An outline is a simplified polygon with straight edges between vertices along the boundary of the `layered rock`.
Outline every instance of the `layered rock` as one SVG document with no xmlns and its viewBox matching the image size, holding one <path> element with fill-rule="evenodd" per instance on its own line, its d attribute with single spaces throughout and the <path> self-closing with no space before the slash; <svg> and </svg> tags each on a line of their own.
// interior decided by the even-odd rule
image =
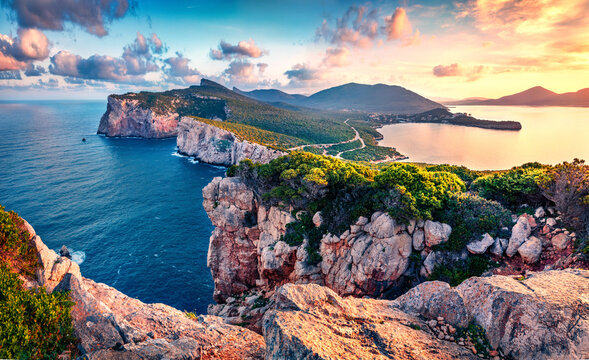
<svg viewBox="0 0 589 360">
<path fill-rule="evenodd" d="M 237 163 L 246 158 L 258 163 L 267 163 L 271 160 L 286 154 L 285 153 L 271 149 L 265 146 L 238 139 L 234 134 L 230 132 L 194 119 L 189 117 L 182 117 L 178 126 L 177 144 L 178 150 L 181 154 L 191 156 L 201 161 L 212 164 L 229 166 Z"/>
<path fill-rule="evenodd" d="M 472 277 L 454 289 L 444 282 L 427 282 L 419 285 L 394 301 L 394 306 L 406 312 L 420 315 L 430 318 L 443 317 L 452 325 L 462 327 L 474 322 L 483 327 L 491 347 L 507 357 L 518 359 L 580 359 L 589 357 L 589 301 L 586 296 L 589 292 L 589 270 L 562 270 L 531 273 L 524 281 L 505 276 Z"/>
<path fill-rule="evenodd" d="M 168 110 L 156 111 L 154 108 L 145 106 L 141 101 L 131 98 L 120 98 L 112 95 L 108 97 L 107 109 L 101 118 L 97 133 L 112 137 L 131 137 L 154 138 L 167 138 L 176 136 L 178 123 L 180 119 L 178 113 L 172 110 Z"/>
<path fill-rule="evenodd" d="M 253 190 L 239 178 L 215 178 L 203 191 L 203 204 L 215 228 L 211 237 L 207 264 L 211 269 L 215 283 L 215 299 L 222 304 L 230 297 L 254 288 L 270 291 L 285 283 L 313 283 L 327 286 L 341 295 L 372 296 L 377 297 L 401 283 L 403 274 L 408 270 L 410 256 L 414 246 L 420 250 L 427 246 L 447 241 L 451 230 L 448 225 L 432 222 L 412 222 L 407 226 L 398 223 L 386 213 L 375 212 L 370 219 L 361 217 L 340 235 L 325 233 L 317 250 L 321 261 L 311 261 L 306 238 L 301 245 L 289 245 L 282 238 L 286 231 L 286 225 L 296 219 L 287 209 L 260 204 Z M 316 224 L 321 224 L 321 214 L 313 214 Z"/>
<path fill-rule="evenodd" d="M 260 335 L 244 328 L 226 324 L 221 318 L 212 316 L 189 316 L 183 312 L 163 304 L 147 304 L 127 296 L 113 288 L 82 277 L 78 265 L 66 257 L 58 255 L 47 247 L 35 233 L 33 228 L 25 222 L 39 257 L 40 266 L 35 279 L 29 279 L 25 284 L 30 288 L 45 286 L 48 291 L 68 290 L 75 304 L 72 309 L 74 333 L 79 340 L 78 346 L 81 352 L 91 359 L 263 359 L 265 350 L 264 340 Z"/>
</svg>

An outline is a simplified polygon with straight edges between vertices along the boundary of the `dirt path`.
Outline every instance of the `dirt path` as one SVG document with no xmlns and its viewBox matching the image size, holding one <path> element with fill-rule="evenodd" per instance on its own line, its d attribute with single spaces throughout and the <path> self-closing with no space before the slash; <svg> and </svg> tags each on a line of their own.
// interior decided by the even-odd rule
<svg viewBox="0 0 589 360">
<path fill-rule="evenodd" d="M 307 147 L 314 147 L 323 148 L 323 155 L 327 155 L 327 148 L 331 147 L 331 146 L 349 143 L 360 140 L 361 144 L 360 147 L 340 152 L 333 157 L 341 159 L 341 154 L 351 151 L 364 148 L 366 147 L 364 140 L 360 136 L 359 132 L 352 125 L 348 124 L 349 119 L 347 119 L 343 122 L 352 129 L 355 133 L 355 137 L 349 140 L 344 141 L 336 143 L 322 144 L 310 144 L 289 148 L 288 150 L 294 151 L 295 150 L 301 150 Z"/>
</svg>

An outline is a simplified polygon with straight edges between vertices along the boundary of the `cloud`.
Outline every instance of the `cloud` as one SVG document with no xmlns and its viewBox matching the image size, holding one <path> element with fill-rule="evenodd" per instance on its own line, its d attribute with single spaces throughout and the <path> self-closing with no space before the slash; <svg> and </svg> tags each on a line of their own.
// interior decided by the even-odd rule
<svg viewBox="0 0 589 360">
<path fill-rule="evenodd" d="M 256 65 L 258 68 L 258 72 L 259 70 L 260 75 L 263 75 L 266 70 L 268 66 L 268 64 L 266 63 L 259 63 Z"/>
<path fill-rule="evenodd" d="M 76 24 L 86 29 L 90 33 L 100 37 L 107 35 L 107 31 L 105 25 L 113 20 L 124 17 L 128 12 L 132 4 L 127 0 L 45 0 L 41 1 L 35 0 L 2 0 L 2 4 L 10 8 L 15 12 L 17 21 L 19 26 L 27 28 L 37 28 L 49 30 L 63 30 L 66 22 Z"/>
<path fill-rule="evenodd" d="M 46 69 L 42 66 L 37 66 L 32 64 L 28 64 L 28 65 L 25 69 L 25 70 L 24 74 L 28 77 L 32 77 L 39 76 L 46 73 Z"/>
<path fill-rule="evenodd" d="M 49 42 L 46 36 L 40 31 L 36 29 L 27 29 L 19 28 L 17 37 L 13 38 L 7 35 L 0 34 L 0 70 L 14 70 L 26 68 L 29 62 L 36 60 L 42 60 L 47 58 L 49 53 Z"/>
<path fill-rule="evenodd" d="M 438 65 L 433 68 L 433 74 L 438 77 L 440 77 L 457 76 L 462 75 L 463 71 L 462 67 L 459 64 L 456 63 L 449 65 Z"/>
<path fill-rule="evenodd" d="M 473 81 L 479 79 L 482 75 L 485 70 L 485 66 L 479 65 L 475 66 L 469 69 L 465 68 L 461 65 L 457 63 L 455 63 L 448 65 L 438 65 L 433 68 L 433 75 L 437 77 L 455 77 L 462 76 L 466 77 L 468 81 Z"/>
<path fill-rule="evenodd" d="M 343 16 L 332 21 L 328 19 L 324 19 L 321 27 L 316 30 L 316 40 L 322 39 L 328 42 L 339 46 L 347 44 L 363 48 L 370 47 L 377 36 L 379 27 L 378 18 L 378 9 L 369 10 L 364 6 L 354 6 L 349 7 Z M 332 22 L 334 26 L 331 26 Z"/>
<path fill-rule="evenodd" d="M 3 71 L 0 71 L 0 80 L 21 80 L 22 78 L 19 70 L 7 70 Z"/>
<path fill-rule="evenodd" d="M 392 15 L 385 18 L 385 23 L 384 30 L 388 40 L 392 40 L 401 39 L 405 35 L 412 32 L 411 28 L 411 24 L 407 16 L 406 12 L 404 8 L 397 8 Z"/>
<path fill-rule="evenodd" d="M 349 57 L 349 50 L 345 47 L 340 48 L 327 48 L 325 57 L 323 60 L 323 64 L 329 67 L 339 67 L 344 66 L 349 64 L 348 55 Z"/>
<path fill-rule="evenodd" d="M 193 84 L 198 82 L 203 76 L 198 70 L 189 66 L 190 59 L 184 57 L 181 53 L 177 52 L 175 57 L 170 57 L 163 61 L 168 65 L 164 68 L 164 72 L 167 76 L 169 81 L 180 84 Z"/>
<path fill-rule="evenodd" d="M 137 33 L 134 42 L 124 47 L 122 58 L 103 55 L 93 55 L 87 58 L 62 50 L 50 58 L 51 63 L 49 70 L 50 74 L 86 79 L 125 83 L 143 84 L 147 81 L 141 76 L 151 72 L 160 71 L 151 52 L 161 48 L 161 42 L 157 43 L 152 40 L 154 35 L 148 39 L 140 33 Z"/>
<path fill-rule="evenodd" d="M 125 60 L 127 68 L 127 73 L 131 75 L 140 75 L 159 70 L 158 66 L 153 62 L 151 50 L 155 53 L 162 52 L 162 43 L 155 33 L 147 40 L 142 34 L 138 32 L 136 38 L 133 43 L 126 46 L 123 53 L 122 58 Z"/>
<path fill-rule="evenodd" d="M 297 64 L 291 68 L 293 69 L 288 70 L 283 74 L 292 81 L 297 82 L 301 82 L 319 80 L 323 77 L 323 72 L 319 69 L 313 68 L 305 64 Z"/>
<path fill-rule="evenodd" d="M 268 52 L 263 50 L 256 45 L 253 39 L 248 40 L 250 41 L 241 41 L 236 45 L 232 45 L 224 41 L 221 41 L 217 49 L 210 49 L 210 55 L 211 59 L 216 60 L 226 60 L 240 58 L 258 58 Z"/>
<path fill-rule="evenodd" d="M 365 6 L 357 6 L 353 5 L 347 9 L 346 13 L 340 18 L 332 19 L 328 18 L 324 19 L 321 26 L 316 31 L 315 37 L 317 41 L 323 40 L 338 47 L 342 47 L 346 45 L 361 48 L 367 48 L 377 44 L 382 44 L 383 40 L 391 41 L 396 40 L 401 40 L 403 47 L 420 43 L 420 34 L 418 29 L 412 36 L 412 28 L 405 8 L 397 8 L 392 15 L 383 18 L 379 13 L 379 9 L 377 8 L 370 10 Z"/>
</svg>

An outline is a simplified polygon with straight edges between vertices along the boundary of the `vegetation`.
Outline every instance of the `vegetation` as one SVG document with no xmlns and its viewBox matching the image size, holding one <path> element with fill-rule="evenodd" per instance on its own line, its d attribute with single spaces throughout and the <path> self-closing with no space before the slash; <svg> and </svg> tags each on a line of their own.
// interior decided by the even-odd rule
<svg viewBox="0 0 589 360">
<path fill-rule="evenodd" d="M 521 166 L 513 168 L 507 172 L 497 173 L 479 178 L 474 181 L 471 186 L 472 190 L 478 192 L 480 196 L 491 200 L 495 200 L 509 207 L 514 208 L 522 204 L 534 205 L 540 205 L 543 199 L 538 182 L 541 176 L 545 173 L 547 166 L 537 163 L 528 163 Z"/>
<path fill-rule="evenodd" d="M 582 160 L 576 159 L 571 163 L 565 162 L 549 169 L 542 178 L 541 176 L 538 182 L 544 196 L 555 204 L 557 210 L 563 214 L 563 220 L 571 227 L 577 229 L 581 229 L 585 226 L 589 226 L 589 166 Z"/>
<path fill-rule="evenodd" d="M 402 155 L 395 149 L 388 147 L 367 145 L 363 149 L 358 149 L 343 153 L 341 157 L 348 160 L 357 161 L 370 162 L 374 161 L 391 160 Z"/>
<path fill-rule="evenodd" d="M 446 206 L 435 215 L 439 220 L 452 226 L 452 231 L 448 242 L 438 245 L 439 248 L 450 250 L 459 251 L 465 247 L 467 243 L 475 239 L 480 238 L 483 234 L 487 233 L 493 237 L 499 236 L 500 229 L 511 224 L 511 213 L 496 201 L 491 201 L 472 194 L 455 194 L 446 202 Z"/>
<path fill-rule="evenodd" d="M 355 149 L 359 148 L 363 145 L 362 144 L 360 140 L 356 140 L 351 142 L 334 145 L 327 148 L 327 154 L 330 155 L 336 155 L 341 152 Z"/>
<path fill-rule="evenodd" d="M 442 171 L 451 173 L 455 174 L 468 186 L 475 180 L 483 175 L 485 173 L 478 171 L 474 171 L 469 169 L 464 166 L 459 166 L 453 165 L 444 164 L 440 165 L 436 165 L 428 166 L 427 165 L 426 170 L 431 171 Z"/>
<path fill-rule="evenodd" d="M 301 139 L 282 134 L 264 130 L 251 126 L 242 124 L 196 117 L 192 117 L 196 120 L 222 129 L 231 132 L 236 135 L 239 139 L 271 147 L 288 148 L 300 145 L 304 143 Z"/>
<path fill-rule="evenodd" d="M 451 264 L 445 264 L 436 266 L 427 280 L 438 280 L 446 282 L 453 286 L 457 286 L 467 279 L 474 276 L 479 276 L 485 272 L 489 268 L 490 264 L 489 258 L 483 255 L 470 255 L 466 261 L 462 262 L 458 262 Z"/>
<path fill-rule="evenodd" d="M 0 350 L 0 358 L 37 359 L 56 359 L 65 349 L 75 353 L 77 340 L 73 335 L 71 312 L 73 304 L 70 299 L 69 294 L 65 292 L 54 292 L 49 294 L 42 288 L 35 290 L 26 290 L 19 276 L 31 276 L 38 265 L 35 251 L 29 243 L 29 235 L 25 230 L 23 220 L 14 212 L 6 212 L 0 205 Z"/>
</svg>

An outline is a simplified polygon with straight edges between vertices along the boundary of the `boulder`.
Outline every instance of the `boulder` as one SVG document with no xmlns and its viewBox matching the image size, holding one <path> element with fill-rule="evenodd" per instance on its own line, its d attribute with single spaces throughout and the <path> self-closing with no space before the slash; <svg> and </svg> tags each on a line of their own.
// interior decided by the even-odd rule
<svg viewBox="0 0 589 360">
<path fill-rule="evenodd" d="M 589 307 L 586 296 L 589 292 L 589 270 L 556 270 L 535 273 L 531 273 L 526 280 L 519 281 L 507 276 L 475 277 L 468 279 L 455 288 L 451 288 L 427 282 L 419 285 L 394 301 L 396 307 L 411 313 L 415 312 L 428 318 L 443 316 L 446 321 L 455 326 L 460 326 L 466 323 L 474 322 L 483 327 L 492 348 L 500 351 L 508 358 L 527 360 L 569 359 L 586 358 L 589 353 Z"/>
<path fill-rule="evenodd" d="M 549 227 L 553 227 L 557 225 L 557 221 L 553 218 L 548 218 L 546 221 L 546 225 L 551 226 Z"/>
<path fill-rule="evenodd" d="M 543 207 L 538 207 L 535 211 L 534 216 L 538 219 L 543 217 L 547 214 L 546 213 Z"/>
<path fill-rule="evenodd" d="M 264 315 L 263 332 L 266 343 L 266 360 L 300 359 L 319 360 L 336 359 L 340 360 L 353 359 L 373 360 L 396 359 L 478 359 L 471 351 L 452 342 L 440 340 L 436 337 L 423 320 L 393 307 L 391 301 L 381 300 L 359 299 L 351 297 L 342 298 L 330 289 L 313 284 L 301 285 L 286 284 L 277 290 L 272 300 L 274 305 Z"/>
<path fill-rule="evenodd" d="M 518 252 L 524 261 L 528 263 L 535 263 L 539 260 L 542 250 L 542 244 L 540 240 L 536 237 L 532 236 L 522 245 L 518 248 Z"/>
<path fill-rule="evenodd" d="M 482 237 L 481 239 L 473 241 L 467 244 L 467 249 L 470 253 L 477 254 L 482 254 L 486 252 L 489 247 L 495 243 L 495 240 L 487 233 L 485 233 Z"/>
<path fill-rule="evenodd" d="M 506 250 L 506 256 L 512 257 L 517 251 L 522 244 L 527 240 L 531 233 L 531 227 L 528 220 L 528 218 L 525 214 L 520 216 L 515 224 L 512 229 L 512 234 L 509 240 L 508 246 Z"/>
<path fill-rule="evenodd" d="M 433 221 L 427 220 L 424 225 L 425 243 L 427 247 L 431 247 L 448 241 L 449 237 L 451 233 L 452 229 L 449 225 Z"/>
<path fill-rule="evenodd" d="M 315 213 L 312 219 L 313 223 L 314 223 L 315 227 L 321 227 L 321 226 L 323 223 L 323 218 L 321 212 L 320 213 L 319 211 Z"/>
<path fill-rule="evenodd" d="M 501 239 L 499 238 L 495 238 L 493 245 L 490 248 L 490 252 L 494 255 L 499 257 L 503 255 L 503 247 L 501 243 Z"/>
<path fill-rule="evenodd" d="M 414 250 L 420 251 L 424 249 L 425 245 L 425 234 L 423 230 L 422 229 L 418 229 L 413 232 L 412 242 Z"/>
<path fill-rule="evenodd" d="M 571 238 L 570 236 L 564 233 L 559 233 L 551 238 L 551 242 L 554 247 L 560 250 L 563 250 L 569 245 Z"/>
</svg>

